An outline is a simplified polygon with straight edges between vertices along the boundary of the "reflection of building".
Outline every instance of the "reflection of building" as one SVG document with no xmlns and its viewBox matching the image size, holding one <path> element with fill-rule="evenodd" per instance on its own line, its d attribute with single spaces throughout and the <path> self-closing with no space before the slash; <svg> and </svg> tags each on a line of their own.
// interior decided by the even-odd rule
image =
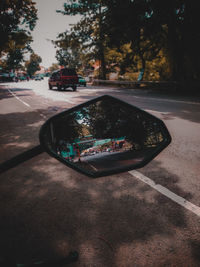
<svg viewBox="0 0 200 267">
<path fill-rule="evenodd" d="M 84 136 L 83 138 L 79 138 L 75 139 L 73 143 L 68 143 L 64 141 L 62 141 L 61 145 L 60 143 L 61 147 L 59 149 L 62 156 L 63 157 L 67 159 L 69 158 L 73 158 L 72 159 L 77 156 L 79 157 L 82 151 L 86 149 L 94 146 L 94 143 L 96 139 L 93 138 L 92 135 L 88 135 L 90 136 Z"/>
<path fill-rule="evenodd" d="M 85 137 L 75 139 L 73 143 L 68 143 L 64 141 L 61 141 L 59 149 L 59 152 L 63 158 L 68 159 L 74 159 L 75 157 L 79 157 L 83 155 L 87 155 L 93 152 L 96 152 L 103 149 L 104 146 L 111 149 L 120 148 L 122 147 L 125 141 L 124 137 L 112 139 L 98 139 L 98 140 L 91 135 L 87 135 L 89 136 L 83 136 Z"/>
</svg>

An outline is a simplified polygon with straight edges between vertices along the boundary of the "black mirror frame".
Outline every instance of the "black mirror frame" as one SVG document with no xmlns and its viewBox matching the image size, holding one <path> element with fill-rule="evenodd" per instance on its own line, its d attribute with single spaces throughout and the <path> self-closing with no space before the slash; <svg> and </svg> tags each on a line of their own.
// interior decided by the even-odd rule
<svg viewBox="0 0 200 267">
<path fill-rule="evenodd" d="M 69 167 L 77 171 L 90 177 L 95 178 L 101 177 L 124 172 L 144 167 L 146 165 L 152 160 L 163 150 L 171 143 L 171 137 L 167 128 L 162 120 L 147 112 L 139 108 L 110 95 L 105 95 L 98 97 L 78 105 L 67 110 L 63 111 L 58 114 L 55 115 L 50 118 L 42 125 L 40 129 L 39 136 L 40 143 L 44 151 L 48 153 L 50 155 Z M 130 166 L 122 167 L 119 168 L 106 171 L 101 171 L 94 173 L 82 169 L 69 162 L 68 162 L 60 157 L 45 146 L 44 133 L 49 124 L 61 116 L 65 115 L 80 109 L 96 102 L 105 99 L 111 99 L 130 108 L 134 108 L 137 111 L 145 115 L 147 115 L 153 119 L 157 121 L 162 128 L 163 140 L 161 144 L 155 150 L 151 155 L 147 157 L 141 162 L 135 165 L 134 168 Z"/>
</svg>

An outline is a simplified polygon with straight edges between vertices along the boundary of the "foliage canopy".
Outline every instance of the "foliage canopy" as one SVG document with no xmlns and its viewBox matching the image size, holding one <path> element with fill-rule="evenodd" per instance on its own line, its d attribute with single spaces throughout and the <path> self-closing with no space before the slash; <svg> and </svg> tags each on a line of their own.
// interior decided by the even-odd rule
<svg viewBox="0 0 200 267">
<path fill-rule="evenodd" d="M 28 51 L 31 51 L 30 43 L 32 42 L 31 32 L 34 28 L 36 24 L 37 18 L 37 10 L 35 4 L 32 0 L 0 0 L 0 34 L 1 38 L 0 47 L 0 56 L 4 55 L 5 59 L 4 64 L 7 69 L 11 69 L 15 68 L 20 67 L 20 64 L 23 60 L 23 54 Z"/>
<path fill-rule="evenodd" d="M 198 14 L 198 1 L 196 0 L 128 0 L 98 0 L 94 1 L 78 0 L 79 1 L 68 0 L 64 5 L 64 10 L 57 11 L 65 15 L 73 15 L 82 14 L 82 19 L 71 30 L 68 34 L 68 41 L 63 40 L 67 45 L 68 49 L 74 47 L 74 41 L 77 41 L 80 54 L 84 52 L 89 53 L 95 59 L 99 59 L 101 63 L 101 77 L 105 78 L 105 74 L 113 69 L 114 64 L 119 67 L 122 74 L 131 69 L 137 72 L 141 68 L 145 70 L 147 79 L 151 78 L 149 75 L 156 71 L 158 79 L 167 79 L 182 81 L 180 80 L 200 79 L 199 68 L 200 57 L 198 51 L 200 43 L 200 37 L 198 27 L 200 18 Z M 125 55 L 124 45 L 130 45 L 130 48 Z M 83 49 L 90 47 L 89 52 Z"/>
<path fill-rule="evenodd" d="M 40 70 L 39 64 L 40 64 L 42 60 L 41 57 L 34 53 L 33 52 L 30 56 L 30 59 L 29 60 L 25 62 L 25 67 L 26 65 L 27 72 L 30 77 L 38 70 Z"/>
</svg>

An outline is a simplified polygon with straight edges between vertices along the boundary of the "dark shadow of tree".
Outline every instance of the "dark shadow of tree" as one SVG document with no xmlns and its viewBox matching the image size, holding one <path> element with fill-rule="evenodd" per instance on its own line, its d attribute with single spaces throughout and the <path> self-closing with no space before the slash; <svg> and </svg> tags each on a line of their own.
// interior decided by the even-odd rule
<svg viewBox="0 0 200 267">
<path fill-rule="evenodd" d="M 72 266 L 117 266 L 115 256 L 120 247 L 127 245 L 135 247 L 139 243 L 145 246 L 147 242 L 156 236 L 160 238 L 174 238 L 173 227 L 183 230 L 188 225 L 182 208 L 173 204 L 167 199 L 162 199 L 157 192 L 150 202 L 147 196 L 148 190 L 143 190 L 141 183 L 127 173 L 96 179 L 92 179 L 76 173 L 45 154 L 41 155 L 2 175 L 0 182 L 1 193 L 0 198 L 0 207 L 1 213 L 0 232 L 1 238 L 0 242 L 1 256 L 8 259 L 12 258 L 19 262 L 27 262 L 34 259 L 48 259 L 66 256 L 70 250 L 77 250 L 80 254 L 79 262 Z M 178 182 L 178 176 L 171 180 L 171 184 Z M 157 165 L 157 171 L 168 172 Z M 129 261 L 134 259 L 134 255 L 128 255 Z"/>
<path fill-rule="evenodd" d="M 196 240 L 190 240 L 190 245 L 192 249 L 192 254 L 195 259 L 200 263 L 200 241 Z"/>
<path fill-rule="evenodd" d="M 77 250 L 80 255 L 79 261 L 71 266 L 133 266 L 132 263 L 138 266 L 142 266 L 140 259 L 134 257 L 134 249 L 140 244 L 144 249 L 153 238 L 161 240 L 167 238 L 175 240 L 174 228 L 184 233 L 187 223 L 184 210 L 167 198 L 162 196 L 137 180 L 128 173 L 99 178 L 93 180 L 70 169 L 50 157 L 45 153 L 1 175 L 0 184 L 0 212 L 1 216 L 0 225 L 0 244 L 1 258 L 21 262 L 29 262 L 35 259 L 52 259 L 66 256 L 70 250 Z M 1 132 L 1 143 L 4 149 L 1 153 L 1 158 L 9 158 L 10 154 L 17 154 L 36 144 L 42 117 L 37 116 L 40 112 L 48 116 L 52 115 L 52 110 L 40 110 L 35 112 L 26 112 L 26 116 L 22 113 L 17 113 L 2 115 L 0 117 L 1 124 L 6 122 L 7 124 Z M 157 162 L 152 162 L 151 168 L 154 173 L 166 174 L 167 180 L 158 178 L 155 182 L 167 187 L 175 193 L 185 197 L 189 200 L 190 194 L 182 190 L 178 185 L 179 178 L 168 171 Z M 124 252 L 127 259 L 126 265 L 118 265 L 117 260 L 119 256 L 123 256 Z M 154 258 L 154 253 L 159 257 L 164 257 L 155 249 L 148 247 L 150 256 Z M 193 246 L 193 254 L 194 260 L 198 260 L 195 253 L 197 247 Z M 131 247 L 132 254 L 126 254 L 126 246 Z M 142 260 L 149 266 L 156 266 L 148 263 L 148 256 Z M 16 143 L 12 142 L 17 135 Z"/>
<path fill-rule="evenodd" d="M 113 96 L 129 102 L 137 107 L 145 110 L 147 109 L 152 111 L 159 112 L 164 120 L 171 120 L 176 118 L 180 118 L 186 120 L 199 123 L 200 121 L 200 112 L 199 105 L 195 103 L 193 96 L 191 101 L 190 98 L 185 98 L 181 99 L 181 95 L 179 98 L 174 98 L 170 96 L 155 95 L 151 93 L 140 92 L 130 91 L 127 89 L 120 89 L 116 88 L 116 89 L 111 91 L 105 92 L 100 89 L 99 90 L 95 90 L 92 96 L 86 94 L 84 95 L 74 95 L 74 99 L 82 99 L 82 102 L 90 100 L 92 98 L 97 97 L 104 94 L 109 94 Z M 80 91 L 84 93 L 84 88 Z M 136 96 L 136 99 L 133 97 Z M 194 104 L 191 103 L 194 102 Z"/>
<path fill-rule="evenodd" d="M 0 100 L 8 98 L 13 98 L 14 96 L 8 91 L 6 87 L 5 88 L 0 85 Z M 19 88 L 12 88 L 12 91 L 15 92 L 19 92 L 30 91 L 30 89 L 24 88 L 23 89 Z M 28 96 L 28 94 L 23 93 L 25 94 L 20 94 L 21 98 L 23 96 Z"/>
<path fill-rule="evenodd" d="M 46 109 L 41 109 L 33 110 L 29 112 L 20 112 L 4 114 L 0 114 L 0 121 L 1 127 L 0 138 L 1 152 L 0 157 L 0 161 L 4 161 L 25 151 L 39 144 L 39 131 L 41 126 L 45 120 L 54 115 L 62 110 L 55 106 L 50 106 Z M 42 113 L 42 118 L 41 116 Z"/>
<path fill-rule="evenodd" d="M 136 97 L 135 102 L 136 106 L 142 109 L 146 109 L 154 111 L 159 112 L 164 120 L 170 120 L 175 118 L 179 118 L 193 122 L 195 122 L 199 123 L 200 121 L 200 111 L 199 106 L 200 104 L 195 104 L 194 97 L 193 97 L 191 101 L 190 98 L 185 98 L 181 99 L 181 94 L 179 98 L 174 98 L 169 96 L 167 97 L 160 95 L 154 95 L 151 93 L 144 93 L 146 94 L 141 94 L 141 97 Z M 121 91 L 117 91 L 115 94 L 116 96 L 120 97 L 125 93 Z M 133 94 L 135 93 L 129 93 L 127 92 L 130 97 L 135 95 Z M 132 98 L 131 102 L 133 103 L 134 101 Z M 191 103 L 194 102 L 194 104 Z"/>
</svg>

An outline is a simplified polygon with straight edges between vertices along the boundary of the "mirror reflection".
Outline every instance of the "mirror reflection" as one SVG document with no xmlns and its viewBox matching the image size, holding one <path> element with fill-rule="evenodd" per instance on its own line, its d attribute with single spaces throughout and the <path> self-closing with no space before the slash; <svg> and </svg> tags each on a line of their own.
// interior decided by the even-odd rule
<svg viewBox="0 0 200 267">
<path fill-rule="evenodd" d="M 61 159 L 83 171 L 92 174 L 128 168 L 132 169 L 143 164 L 147 158 L 153 156 L 164 140 L 163 129 L 161 121 L 147 113 L 125 103 L 108 97 L 82 107 L 72 112 L 68 112 L 64 113 L 52 120 L 51 120 L 45 133 L 45 143 L 49 150 Z"/>
</svg>

